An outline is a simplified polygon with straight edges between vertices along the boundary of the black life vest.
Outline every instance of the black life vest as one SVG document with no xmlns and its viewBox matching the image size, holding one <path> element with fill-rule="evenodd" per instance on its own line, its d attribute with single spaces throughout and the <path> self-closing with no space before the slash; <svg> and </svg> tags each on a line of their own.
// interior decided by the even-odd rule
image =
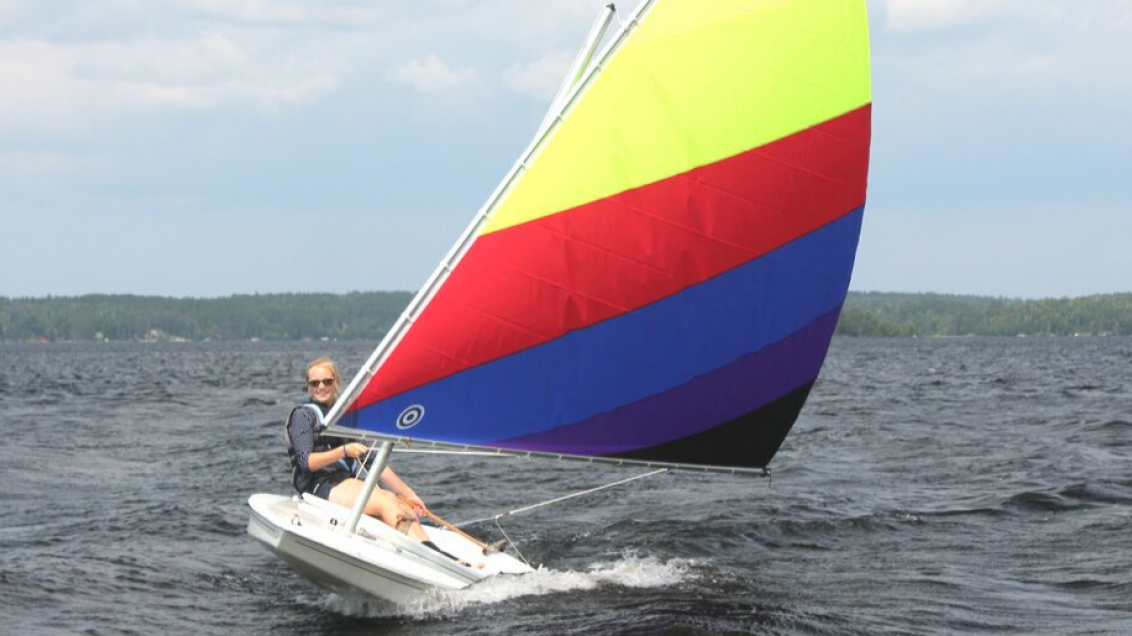
<svg viewBox="0 0 1132 636">
<path fill-rule="evenodd" d="M 312 482 L 308 486 L 308 492 L 319 484 L 328 480 L 337 483 L 354 474 L 358 460 L 356 458 L 340 459 L 336 463 L 318 471 L 312 471 L 299 466 L 298 456 L 293 447 L 289 430 L 291 421 L 297 411 L 305 408 L 314 411 L 316 422 L 314 430 L 314 443 L 312 452 L 325 452 L 341 446 L 346 441 L 339 438 L 323 435 L 326 425 L 324 421 L 324 413 L 319 405 L 313 402 L 308 402 L 299 405 L 292 409 L 285 420 L 283 433 L 292 470 L 292 483 L 299 491 L 298 480 L 301 473 L 310 473 L 315 476 Z"/>
</svg>

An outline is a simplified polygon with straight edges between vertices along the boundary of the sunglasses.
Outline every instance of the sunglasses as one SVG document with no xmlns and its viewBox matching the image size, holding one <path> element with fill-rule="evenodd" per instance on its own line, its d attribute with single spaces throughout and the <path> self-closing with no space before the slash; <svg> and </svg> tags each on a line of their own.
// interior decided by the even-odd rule
<svg viewBox="0 0 1132 636">
<path fill-rule="evenodd" d="M 328 387 L 332 386 L 335 382 L 335 380 L 331 378 L 329 379 L 320 379 L 308 380 L 307 385 L 310 388 L 316 388 L 320 385 Z"/>
</svg>

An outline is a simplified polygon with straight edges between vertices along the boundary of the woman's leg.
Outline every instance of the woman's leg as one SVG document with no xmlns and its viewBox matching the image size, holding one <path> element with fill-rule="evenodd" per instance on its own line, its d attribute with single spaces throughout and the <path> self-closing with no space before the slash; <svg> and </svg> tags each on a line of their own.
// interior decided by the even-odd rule
<svg viewBox="0 0 1132 636">
<path fill-rule="evenodd" d="M 484 567 L 484 562 L 468 563 L 444 552 L 429 540 L 429 536 L 425 533 L 411 507 L 400 500 L 390 492 L 375 488 L 371 495 L 364 512 L 369 515 L 379 519 L 388 525 L 395 528 L 401 519 L 411 520 L 407 535 L 421 542 L 464 565 L 480 569 Z M 332 488 L 329 501 L 348 507 L 352 507 L 364 485 L 361 480 L 349 478 Z"/>
<path fill-rule="evenodd" d="M 395 495 L 387 491 L 375 488 L 370 497 L 365 508 L 364 513 L 379 519 L 390 526 L 396 528 L 399 520 L 403 518 L 412 521 L 407 534 L 420 542 L 427 541 L 428 537 L 423 530 L 416 516 L 410 507 L 397 499 Z M 338 484 L 331 490 L 330 501 L 351 508 L 360 494 L 364 484 L 361 480 L 350 478 Z"/>
</svg>

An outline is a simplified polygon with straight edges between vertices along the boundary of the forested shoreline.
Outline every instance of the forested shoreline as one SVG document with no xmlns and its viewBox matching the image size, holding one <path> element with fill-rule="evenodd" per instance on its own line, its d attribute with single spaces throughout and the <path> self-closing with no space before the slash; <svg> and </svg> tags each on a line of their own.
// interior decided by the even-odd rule
<svg viewBox="0 0 1132 636">
<path fill-rule="evenodd" d="M 378 339 L 387 331 L 413 296 L 407 292 L 356 292 L 344 294 L 297 293 L 238 295 L 220 298 L 178 298 L 124 295 L 90 295 L 74 297 L 0 298 L 0 341 L 211 341 L 328 339 L 333 340 Z"/>
<path fill-rule="evenodd" d="M 407 292 L 354 292 L 345 294 L 298 293 L 238 295 L 220 298 L 177 298 L 125 295 L 92 295 L 72 297 L 0 298 L 0 341 L 236 341 L 263 340 L 378 340 L 384 335 L 413 296 Z M 1132 293 L 1034 300 L 921 293 L 850 292 L 837 329 L 838 335 L 875 337 L 1132 335 Z"/>
<path fill-rule="evenodd" d="M 1072 298 L 1025 299 L 920 293 L 851 292 L 843 309 L 837 331 L 838 335 L 883 337 L 938 336 L 1084 336 L 1132 335 L 1132 293 L 1096 295 Z"/>
</svg>

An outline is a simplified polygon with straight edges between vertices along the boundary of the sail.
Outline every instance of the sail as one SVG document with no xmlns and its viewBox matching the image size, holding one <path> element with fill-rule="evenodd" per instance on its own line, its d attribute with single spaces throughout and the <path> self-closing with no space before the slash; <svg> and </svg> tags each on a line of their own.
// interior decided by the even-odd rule
<svg viewBox="0 0 1132 636">
<path fill-rule="evenodd" d="M 741 470 L 765 468 L 785 439 L 820 371 L 849 284 L 865 201 L 869 154 L 871 99 L 865 0 L 660 0 L 645 4 L 597 62 L 554 125 L 500 189 L 432 289 L 423 292 L 407 318 L 347 393 L 336 428 L 382 437 L 545 454 Z"/>
</svg>

